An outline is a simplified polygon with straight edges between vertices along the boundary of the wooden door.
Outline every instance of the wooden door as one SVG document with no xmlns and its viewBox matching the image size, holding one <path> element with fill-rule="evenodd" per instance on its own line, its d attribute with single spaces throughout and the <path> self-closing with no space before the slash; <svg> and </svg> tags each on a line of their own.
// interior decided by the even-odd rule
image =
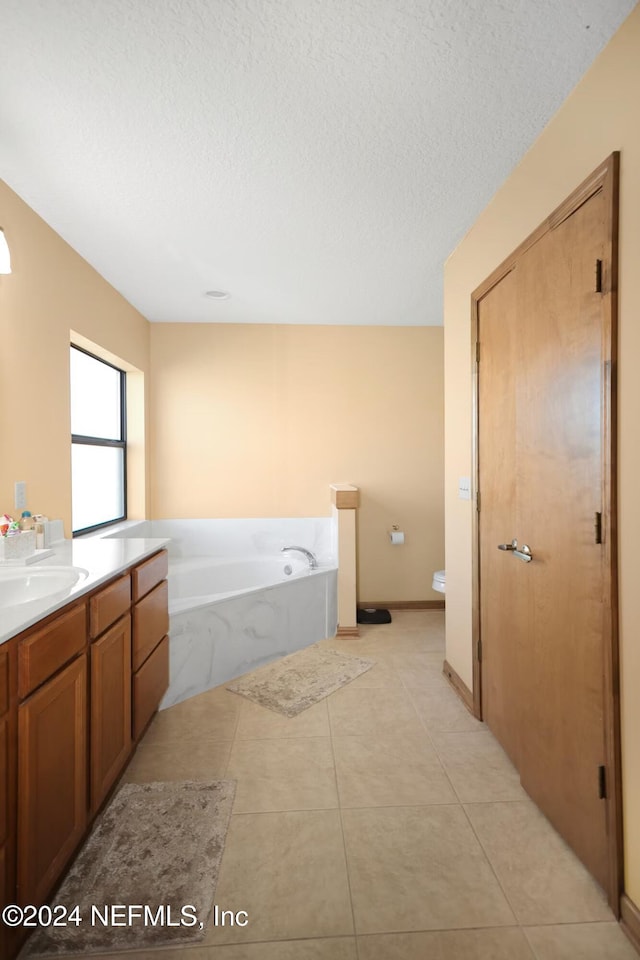
<svg viewBox="0 0 640 960">
<path fill-rule="evenodd" d="M 476 296 L 477 336 L 481 346 L 478 373 L 478 474 L 480 501 L 478 529 L 482 715 L 518 768 L 523 786 L 617 905 L 619 816 L 613 704 L 615 697 L 615 656 L 610 626 L 613 558 L 611 517 L 606 509 L 610 490 L 609 386 L 602 381 L 612 334 L 601 274 L 614 278 L 611 197 L 594 178 L 519 249 Z M 514 539 L 531 549 L 530 563 L 498 547 Z M 598 539 L 595 521 L 601 514 L 604 536 Z M 610 171 L 600 171 L 604 183 Z"/>
<path fill-rule="evenodd" d="M 482 677 L 482 702 L 483 718 L 518 768 L 520 757 L 519 726 L 513 722 L 519 707 L 518 683 L 513 678 L 519 675 L 518 657 L 520 621 L 516 590 L 518 571 L 506 553 L 497 549 L 498 544 L 509 544 L 516 535 L 517 493 L 515 480 L 516 458 L 516 328 L 513 321 L 516 311 L 517 286 L 513 273 L 508 273 L 479 304 L 482 362 L 479 366 L 480 447 L 479 468 L 482 479 L 482 508 L 479 514 L 480 584 L 481 597 Z M 484 590 L 487 585 L 487 602 Z"/>
<path fill-rule="evenodd" d="M 18 717 L 19 754 L 18 767 L 18 898 L 22 904 L 43 904 L 83 836 L 87 823 L 87 777 L 86 710 L 87 658 L 84 653 L 19 706 Z"/>
<path fill-rule="evenodd" d="M 602 510 L 602 370 L 602 294 L 596 291 L 596 261 L 604 259 L 604 203 L 600 191 L 526 252 L 517 264 L 518 326 L 516 399 L 517 413 L 517 517 L 514 536 L 530 546 L 534 560 L 527 564 L 508 557 L 520 581 L 516 590 L 526 639 L 520 644 L 522 678 L 526 678 L 521 705 L 520 773 L 523 786 L 604 887 L 608 878 L 606 807 L 599 795 L 599 767 L 605 765 L 604 745 L 603 545 L 596 543 L 594 519 Z"/>
<path fill-rule="evenodd" d="M 131 628 L 130 615 L 126 614 L 91 645 L 91 814 L 95 814 L 121 771 L 130 753 L 132 740 L 131 735 Z"/>
</svg>

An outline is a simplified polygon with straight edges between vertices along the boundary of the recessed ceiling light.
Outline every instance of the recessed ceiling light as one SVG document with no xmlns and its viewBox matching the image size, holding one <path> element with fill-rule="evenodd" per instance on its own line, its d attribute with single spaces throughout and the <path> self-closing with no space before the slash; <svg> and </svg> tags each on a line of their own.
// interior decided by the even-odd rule
<svg viewBox="0 0 640 960">
<path fill-rule="evenodd" d="M 210 290 L 205 292 L 205 296 L 210 299 L 217 300 L 226 300 L 230 299 L 230 293 L 226 291 L 218 290 Z"/>
</svg>

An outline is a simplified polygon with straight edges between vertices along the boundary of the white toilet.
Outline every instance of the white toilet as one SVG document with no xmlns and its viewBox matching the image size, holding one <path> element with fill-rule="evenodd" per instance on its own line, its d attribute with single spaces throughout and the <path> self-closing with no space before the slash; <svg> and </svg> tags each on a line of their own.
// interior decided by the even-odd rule
<svg viewBox="0 0 640 960">
<path fill-rule="evenodd" d="M 435 572 L 433 576 L 432 589 L 438 592 L 445 593 L 446 575 L 446 570 L 441 570 Z"/>
</svg>

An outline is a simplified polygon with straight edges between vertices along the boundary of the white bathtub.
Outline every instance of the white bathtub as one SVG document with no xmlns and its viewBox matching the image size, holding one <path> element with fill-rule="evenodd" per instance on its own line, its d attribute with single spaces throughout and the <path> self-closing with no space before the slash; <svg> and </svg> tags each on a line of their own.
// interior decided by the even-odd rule
<svg viewBox="0 0 640 960">
<path fill-rule="evenodd" d="M 113 533 L 109 537 L 169 536 L 170 685 L 161 705 L 163 709 L 335 633 L 337 626 L 337 566 L 332 557 L 335 537 L 331 518 L 179 521 L 173 520 L 144 521 Z M 319 566 L 312 570 L 305 556 L 295 552 L 282 552 L 282 547 L 294 544 L 303 546 L 317 554 Z"/>
<path fill-rule="evenodd" d="M 312 572 L 306 559 L 299 559 L 294 552 L 268 557 L 229 559 L 209 557 L 172 561 L 169 570 L 169 609 L 171 614 L 187 609 L 194 609 L 209 602 L 218 602 L 238 593 L 248 593 L 308 575 Z"/>
</svg>

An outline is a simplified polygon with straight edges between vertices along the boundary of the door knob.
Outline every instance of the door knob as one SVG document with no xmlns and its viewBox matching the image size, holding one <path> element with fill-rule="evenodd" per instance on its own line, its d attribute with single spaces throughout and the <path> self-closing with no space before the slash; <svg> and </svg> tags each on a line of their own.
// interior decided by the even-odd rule
<svg viewBox="0 0 640 960">
<path fill-rule="evenodd" d="M 533 557 L 529 546 L 524 543 L 520 549 L 514 549 L 514 555 L 523 561 L 529 563 L 533 558 Z"/>
<path fill-rule="evenodd" d="M 523 544 L 521 548 L 518 548 L 518 541 L 514 538 L 510 543 L 498 544 L 498 550 L 514 552 L 512 553 L 524 562 L 530 562 L 533 558 L 530 548 L 527 544 Z"/>
</svg>

